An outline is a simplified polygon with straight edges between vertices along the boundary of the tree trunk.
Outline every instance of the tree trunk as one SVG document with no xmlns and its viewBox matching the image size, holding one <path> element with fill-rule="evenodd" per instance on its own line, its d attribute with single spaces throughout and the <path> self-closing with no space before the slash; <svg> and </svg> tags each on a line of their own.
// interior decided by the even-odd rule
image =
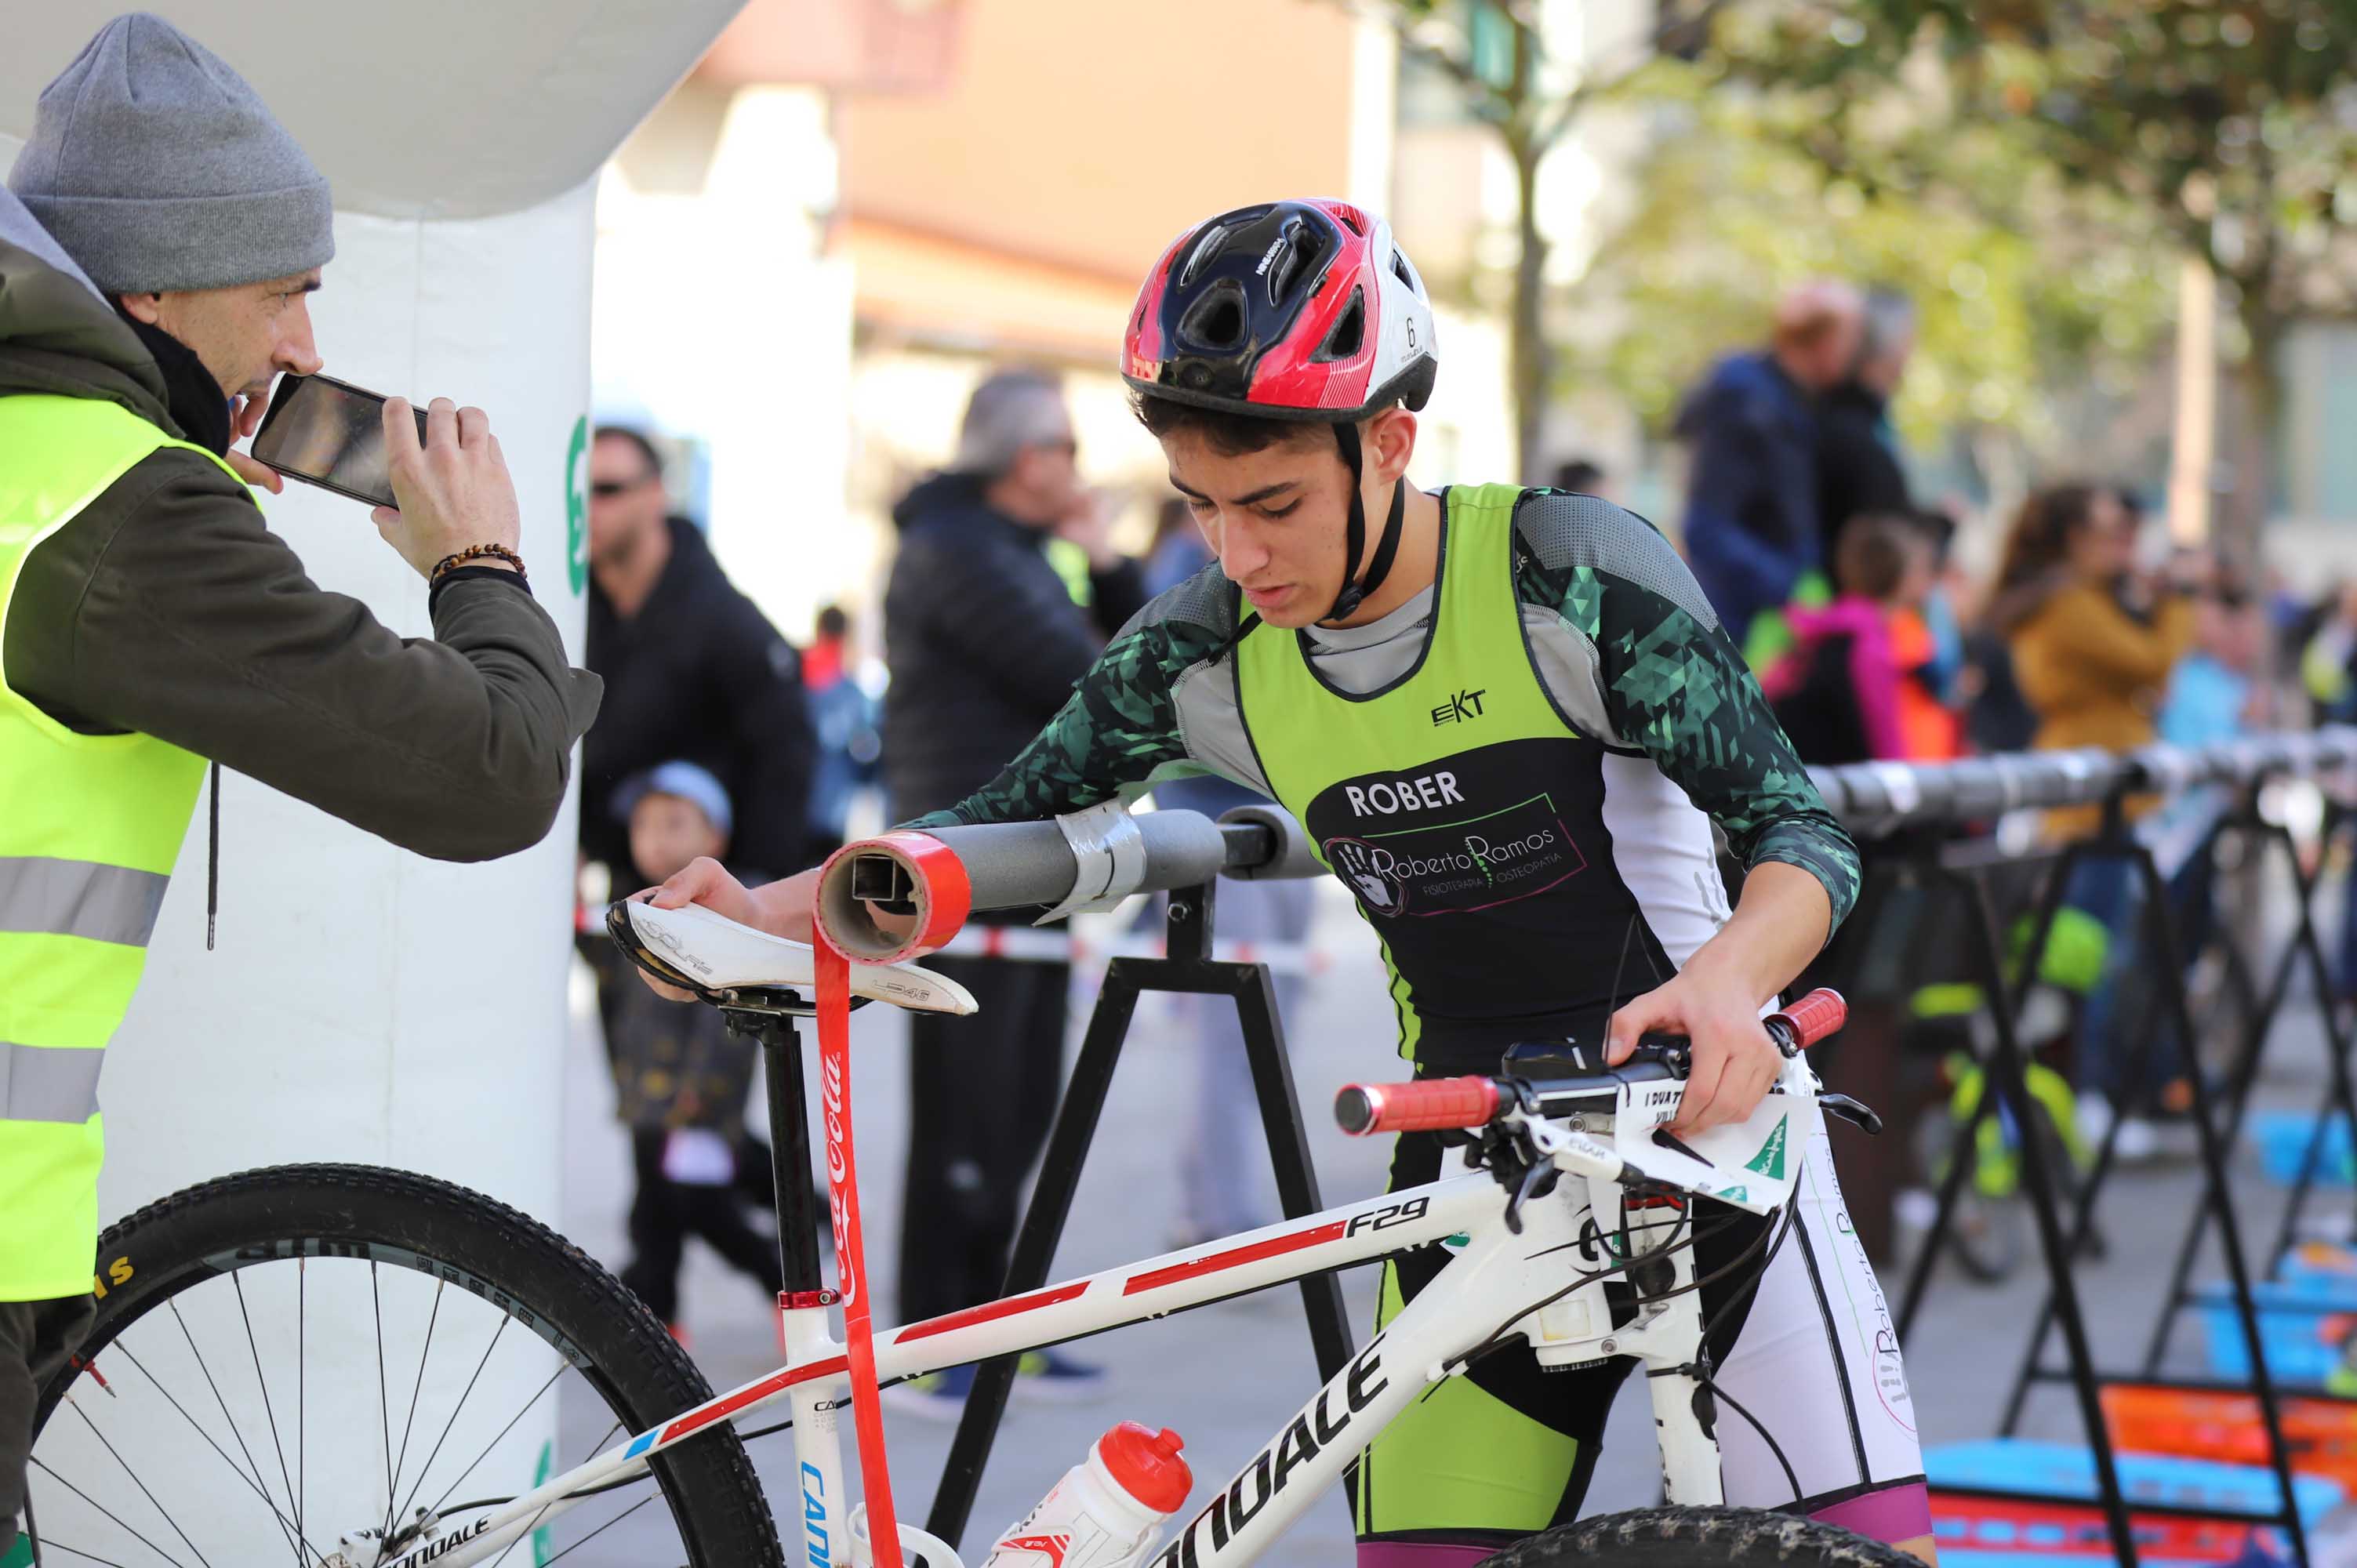
<svg viewBox="0 0 2357 1568">
<path fill-rule="evenodd" d="M 1543 484 L 1545 477 L 1534 471 L 1541 458 L 1542 427 L 1548 400 L 1551 356 L 1544 331 L 1544 276 L 1548 246 L 1539 226 L 1536 211 L 1536 177 L 1545 151 L 1527 137 L 1509 135 L 1509 148 L 1516 168 L 1519 245 L 1512 306 L 1511 389 L 1515 434 L 1514 460 L 1520 483 Z"/>
<path fill-rule="evenodd" d="M 2283 340 L 2288 326 L 2258 298 L 2259 285 L 2245 285 L 2238 309 L 2248 342 L 2247 353 L 2234 371 L 2241 403 L 2233 468 L 2233 489 L 2226 506 L 2225 526 L 2217 542 L 2229 560 L 2248 570 L 2259 562 L 2262 532 L 2274 506 L 2277 449 L 2287 397 L 2282 358 Z"/>
</svg>

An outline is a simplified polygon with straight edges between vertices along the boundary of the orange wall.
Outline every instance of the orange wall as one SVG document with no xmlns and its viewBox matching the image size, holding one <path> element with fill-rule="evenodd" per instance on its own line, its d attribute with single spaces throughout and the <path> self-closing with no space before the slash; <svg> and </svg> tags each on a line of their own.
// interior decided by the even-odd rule
<svg viewBox="0 0 2357 1568">
<path fill-rule="evenodd" d="M 854 215 L 1133 281 L 1185 226 L 1217 210 L 1281 195 L 1342 194 L 1348 177 L 1353 19 L 1335 0 L 971 0 L 961 14 L 958 56 L 944 91 L 913 99 L 851 94 L 842 99 L 843 191 Z"/>
</svg>

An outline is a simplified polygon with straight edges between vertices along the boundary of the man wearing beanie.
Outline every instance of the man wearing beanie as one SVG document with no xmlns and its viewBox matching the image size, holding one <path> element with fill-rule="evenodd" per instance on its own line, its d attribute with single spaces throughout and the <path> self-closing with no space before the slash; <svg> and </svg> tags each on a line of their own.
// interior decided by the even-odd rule
<svg viewBox="0 0 2357 1568">
<path fill-rule="evenodd" d="M 37 1391 L 64 1365 L 90 1318 L 102 1131 L 96 1091 L 103 1048 L 129 1005 L 151 929 L 210 760 L 242 772 L 399 845 L 437 858 L 477 861 L 518 852 L 543 838 L 565 797 L 569 752 L 596 713 L 596 678 L 568 667 L 559 634 L 521 571 L 517 498 L 485 414 L 435 399 L 422 445 L 405 402 L 385 410 L 396 510 L 374 513 L 381 533 L 430 584 L 434 639 L 404 642 L 355 600 L 314 587 L 292 550 L 270 532 L 247 484 L 278 492 L 282 481 L 231 444 L 253 434 L 275 375 L 319 370 L 306 300 L 333 253 L 328 185 L 237 72 L 163 19 L 137 14 L 113 20 L 40 95 L 31 138 L 0 193 L 0 1559 L 17 1537 Z M 498 549 L 439 572 L 436 564 L 480 545 Z"/>
</svg>

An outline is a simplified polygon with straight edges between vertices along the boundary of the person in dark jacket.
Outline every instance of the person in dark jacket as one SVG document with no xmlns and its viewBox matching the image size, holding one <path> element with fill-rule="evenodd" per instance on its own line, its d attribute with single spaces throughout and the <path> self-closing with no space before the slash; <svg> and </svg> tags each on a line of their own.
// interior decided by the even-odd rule
<svg viewBox="0 0 2357 1568">
<path fill-rule="evenodd" d="M 1676 430 L 1691 446 L 1684 542 L 1693 574 L 1733 640 L 1742 647 L 1755 615 L 1786 604 L 1804 575 L 1822 567 L 1815 402 L 1848 373 L 1862 331 L 1860 298 L 1847 285 L 1821 281 L 1792 291 L 1779 305 L 1771 344 L 1765 349 L 1735 354 L 1720 360 L 1680 411 Z"/>
<path fill-rule="evenodd" d="M 580 846 L 584 855 L 627 876 L 631 861 L 626 814 L 614 810 L 614 792 L 623 781 L 670 760 L 689 760 L 711 771 L 737 805 L 731 862 L 766 878 L 800 870 L 807 863 L 807 805 L 816 746 L 797 651 L 728 578 L 693 522 L 667 513 L 661 461 L 646 435 L 623 426 L 597 430 L 590 451 L 591 505 L 587 662 L 606 682 L 601 719 L 584 745 Z"/>
<path fill-rule="evenodd" d="M 266 522 L 248 485 L 277 492 L 283 480 L 233 445 L 253 434 L 275 376 L 320 369 L 307 304 L 334 251 L 328 184 L 234 70 L 159 17 L 135 14 L 112 20 L 42 95 L 0 204 L 0 1004 L 32 966 L 62 976 L 145 945 L 164 877 L 210 758 L 415 853 L 449 860 L 493 859 L 537 843 L 564 805 L 571 746 L 596 716 L 598 682 L 568 666 L 561 636 L 522 575 L 516 493 L 484 413 L 435 399 L 422 444 L 405 400 L 384 410 L 391 483 L 399 508 L 373 513 L 382 537 L 426 582 L 433 638 L 403 639 L 353 598 L 320 590 Z M 88 1329 L 100 1130 L 93 1058 L 85 1100 L 0 1095 L 0 1559 L 14 1560 L 35 1402 Z M 12 1050 L 95 1058 L 121 1014 L 96 1038 L 43 1040 L 44 1010 L 18 1008 L 0 1047 L 0 1082 Z M 89 890 L 129 884 L 147 897 L 144 917 L 91 928 Z M 123 857 L 124 841 L 162 833 L 161 868 Z M 22 1152 L 38 1144 L 51 1167 L 27 1183 Z"/>
<path fill-rule="evenodd" d="M 1019 370 L 992 375 L 973 393 L 952 467 L 917 485 L 894 511 L 902 537 L 884 600 L 887 665 L 883 768 L 891 821 L 947 808 L 996 776 L 1060 708 L 1109 638 L 1146 602 L 1141 571 L 1109 548 L 1103 507 L 1080 480 L 1071 423 L 1057 383 Z M 1060 1086 L 1069 977 L 1066 964 L 942 959 L 936 965 L 976 995 L 974 1016 L 911 1015 L 911 1128 L 899 1270 L 899 1309 L 905 1321 L 948 1313 L 997 1295 L 1015 1226 L 1019 1186 L 1040 1151 Z M 967 1368 L 902 1384 L 892 1396 L 915 1412 L 955 1419 L 972 1376 Z M 1034 1359 L 1017 1391 L 1051 1382 L 1065 1391 L 1096 1376 L 1052 1354 Z"/>
<path fill-rule="evenodd" d="M 1893 290 L 1873 289 L 1865 295 L 1863 335 L 1853 371 L 1824 395 L 1818 410 L 1817 461 L 1820 527 L 1825 562 L 1838 562 L 1842 532 L 1859 517 L 1899 517 L 1915 511 L 1888 409 L 1914 347 L 1915 328 L 1912 303 Z"/>
</svg>

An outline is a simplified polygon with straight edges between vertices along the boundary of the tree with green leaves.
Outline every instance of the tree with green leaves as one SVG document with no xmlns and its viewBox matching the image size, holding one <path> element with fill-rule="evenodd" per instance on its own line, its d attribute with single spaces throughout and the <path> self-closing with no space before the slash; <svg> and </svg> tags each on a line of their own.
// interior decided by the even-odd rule
<svg viewBox="0 0 2357 1568">
<path fill-rule="evenodd" d="M 1656 58 L 1697 43 L 1723 0 L 1661 4 L 1654 25 L 1600 59 L 1579 59 L 1555 47 L 1544 17 L 1545 0 L 1345 0 L 1357 11 L 1383 18 L 1394 27 L 1405 54 L 1438 70 L 1460 92 L 1469 114 L 1496 132 L 1514 169 L 1516 240 L 1510 316 L 1511 396 L 1514 410 L 1516 464 L 1525 478 L 1539 459 L 1540 432 L 1552 383 L 1553 356 L 1545 329 L 1545 271 L 1550 245 L 1535 210 L 1540 167 L 1590 107 L 1620 91 Z"/>
<path fill-rule="evenodd" d="M 2357 316 L 2357 7 L 2341 0 L 1768 0 L 1721 16 L 1710 48 L 1730 74 L 1795 95 L 1812 106 L 1803 145 L 1827 168 L 1867 188 L 1944 181 L 1939 145 L 1965 130 L 1995 132 L 2084 189 L 2136 204 L 2186 253 L 2204 259 L 2220 280 L 2233 330 L 2227 337 L 2245 415 L 2232 521 L 2246 542 L 2265 514 L 2286 391 L 2280 353 L 2291 327 L 2305 318 Z"/>
<path fill-rule="evenodd" d="M 1680 397 L 1723 351 L 1761 339 L 1778 295 L 1807 278 L 1835 276 L 1905 292 L 1919 310 L 1918 348 L 1893 417 L 1919 451 L 1960 441 L 2001 499 L 2034 471 L 2087 453 L 2097 433 L 2151 386 L 2150 364 L 2170 315 L 2176 260 L 2165 239 L 2137 206 L 2073 188 L 2011 139 L 1975 127 L 1942 138 L 1937 178 L 1904 184 L 1831 173 L 1805 149 L 1820 108 L 1808 94 L 1734 84 L 1707 57 L 1695 65 L 1657 68 L 1641 85 L 1654 124 L 1648 150 L 1627 174 L 1630 200 L 1575 289 L 1583 308 L 1565 317 L 1597 326 L 1566 342 L 1564 389 L 1601 384 L 1620 394 L 1654 434 L 1670 428 Z"/>
</svg>

